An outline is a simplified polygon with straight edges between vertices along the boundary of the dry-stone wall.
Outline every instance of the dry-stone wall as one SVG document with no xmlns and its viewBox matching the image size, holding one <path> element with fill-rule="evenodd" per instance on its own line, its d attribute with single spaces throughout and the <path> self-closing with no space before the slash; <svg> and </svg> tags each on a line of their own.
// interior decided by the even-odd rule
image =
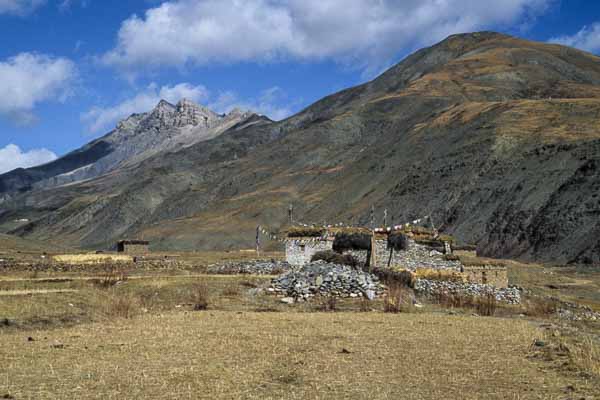
<svg viewBox="0 0 600 400">
<path fill-rule="evenodd" d="M 447 269 L 451 269 L 460 270 L 462 265 L 458 260 L 447 260 L 443 253 L 428 246 L 416 243 L 413 239 L 409 239 L 408 249 L 401 251 L 393 251 L 390 266 L 395 266 L 414 271 L 418 268 Z M 376 268 L 387 268 L 389 259 L 390 251 L 388 248 L 387 240 L 376 240 Z"/>
<path fill-rule="evenodd" d="M 497 288 L 491 285 L 474 283 L 467 283 L 418 279 L 415 284 L 414 290 L 418 293 L 427 296 L 435 296 L 443 293 L 455 295 L 478 297 L 488 294 L 493 294 L 497 301 L 512 304 L 519 304 L 521 301 L 521 291 L 515 287 L 507 287 Z"/>
<path fill-rule="evenodd" d="M 362 297 L 372 299 L 384 291 L 377 276 L 349 266 L 317 261 L 291 270 L 273 280 L 269 292 L 290 297 L 296 299 L 307 299 L 314 296 Z"/>
</svg>

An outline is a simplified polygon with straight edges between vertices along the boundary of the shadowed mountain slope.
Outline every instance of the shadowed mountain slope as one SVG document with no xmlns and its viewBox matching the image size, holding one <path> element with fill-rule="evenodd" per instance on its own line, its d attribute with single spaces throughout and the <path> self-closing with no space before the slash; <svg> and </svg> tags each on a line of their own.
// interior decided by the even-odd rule
<svg viewBox="0 0 600 400">
<path fill-rule="evenodd" d="M 155 248 L 251 247 L 257 223 L 275 229 L 286 223 L 288 203 L 294 204 L 296 217 L 304 222 L 368 222 L 372 204 L 380 221 L 385 208 L 395 224 L 430 214 L 437 225 L 463 242 L 476 243 L 484 255 L 558 262 L 600 262 L 600 57 L 566 47 L 532 42 L 490 32 L 451 36 L 435 46 L 420 50 L 369 83 L 328 96 L 283 122 L 239 123 L 212 139 L 147 157 L 136 165 L 125 165 L 93 180 L 13 195 L 0 208 L 0 226 L 18 235 L 43 239 L 55 239 L 88 247 L 107 246 L 122 236 L 141 236 L 152 241 Z M 8 221 L 28 217 L 31 223 L 9 229 Z"/>
</svg>

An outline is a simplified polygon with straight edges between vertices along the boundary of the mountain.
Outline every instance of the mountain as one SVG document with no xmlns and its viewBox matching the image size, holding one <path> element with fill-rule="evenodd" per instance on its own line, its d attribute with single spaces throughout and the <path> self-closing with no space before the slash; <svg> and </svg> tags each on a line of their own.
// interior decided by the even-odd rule
<svg viewBox="0 0 600 400">
<path fill-rule="evenodd" d="M 191 249 L 251 247 L 257 224 L 274 231 L 286 224 L 288 204 L 293 204 L 296 218 L 305 223 L 368 223 L 374 205 L 378 222 L 387 208 L 388 222 L 399 223 L 430 215 L 437 226 L 464 243 L 476 243 L 482 255 L 562 263 L 600 263 L 600 132 L 597 121 L 600 115 L 600 57 L 563 46 L 527 41 L 491 31 L 450 36 L 440 43 L 413 54 L 371 82 L 330 95 L 282 122 L 237 123 L 209 140 L 150 155 L 134 165 L 117 168 L 106 174 L 81 182 L 13 194 L 0 207 L 0 228 L 23 237 L 58 241 L 92 248 L 109 246 L 120 237 L 136 236 L 151 240 L 155 249 Z M 24 217 L 31 221 L 17 227 L 9 223 Z"/>
<path fill-rule="evenodd" d="M 27 169 L 18 169 L 0 176 L 0 203 L 14 192 L 27 192 L 35 188 L 48 188 L 98 177 L 117 168 L 134 165 L 151 156 L 162 152 L 173 151 L 213 138 L 234 125 L 251 120 L 256 115 L 236 109 L 225 115 L 219 115 L 184 98 L 174 106 L 163 99 L 151 112 L 132 115 L 119 123 L 115 129 L 106 135 L 54 161 L 41 166 Z"/>
</svg>

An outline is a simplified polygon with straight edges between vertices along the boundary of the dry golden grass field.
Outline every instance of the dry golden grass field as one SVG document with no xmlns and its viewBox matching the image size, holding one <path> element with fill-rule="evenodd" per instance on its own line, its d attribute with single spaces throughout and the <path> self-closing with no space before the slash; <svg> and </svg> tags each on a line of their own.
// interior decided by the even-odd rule
<svg viewBox="0 0 600 400">
<path fill-rule="evenodd" d="M 526 305 L 500 308 L 494 317 L 475 316 L 470 309 L 449 309 L 433 304 L 396 314 L 385 313 L 381 299 L 366 304 L 358 300 L 340 300 L 335 306 L 336 312 L 325 312 L 321 301 L 290 306 L 280 303 L 276 297 L 255 293 L 255 289 L 269 283 L 270 276 L 208 275 L 199 268 L 190 274 L 138 273 L 128 275 L 56 272 L 30 276 L 5 270 L 0 277 L 0 398 L 16 399 L 463 399 L 594 399 L 600 395 L 600 354 L 597 325 L 565 323 L 529 310 Z M 549 292 L 572 299 L 579 284 L 588 302 L 594 303 L 593 289 L 600 280 L 595 273 L 516 264 L 511 266 L 511 281 L 543 293 Z M 206 266 L 222 258 L 249 258 L 248 254 L 216 254 L 180 256 Z"/>
</svg>

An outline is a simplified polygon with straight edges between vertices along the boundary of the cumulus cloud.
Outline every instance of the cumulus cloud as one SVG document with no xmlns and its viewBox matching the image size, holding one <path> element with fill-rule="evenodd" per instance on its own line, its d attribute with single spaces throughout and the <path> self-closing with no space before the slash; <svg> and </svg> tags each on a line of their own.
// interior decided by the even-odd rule
<svg viewBox="0 0 600 400">
<path fill-rule="evenodd" d="M 550 39 L 550 42 L 570 46 L 594 53 L 600 53 L 600 21 L 589 26 L 585 26 L 575 34 L 570 36 L 569 35 L 557 37 Z"/>
<path fill-rule="evenodd" d="M 5 147 L 0 149 L 0 174 L 10 171 L 17 168 L 27 168 L 46 163 L 54 160 L 57 158 L 56 154 L 49 150 L 45 149 L 35 149 L 24 152 L 16 144 L 10 144 Z"/>
<path fill-rule="evenodd" d="M 76 67 L 72 61 L 64 58 L 53 58 L 45 55 L 28 53 L 22 53 L 16 56 L 0 62 L 0 116 L 5 115 L 18 124 L 28 124 L 35 120 L 34 109 L 38 103 L 53 100 L 64 101 L 71 91 L 71 86 L 77 75 Z"/>
<path fill-rule="evenodd" d="M 148 10 L 141 16 L 134 15 L 122 23 L 115 48 L 103 56 L 104 63 L 130 70 L 152 66 L 180 66 L 190 63 L 201 64 L 249 61 L 270 61 L 282 59 L 331 59 L 362 66 L 381 65 L 402 51 L 434 42 L 454 33 L 506 26 L 525 22 L 537 14 L 543 12 L 552 0 L 500 0 L 491 2 L 478 0 L 327 0 L 171 0 Z"/>
<path fill-rule="evenodd" d="M 95 107 L 83 114 L 81 118 L 90 133 L 97 133 L 114 126 L 116 122 L 134 113 L 146 112 L 154 108 L 161 99 L 174 103 L 184 98 L 197 102 L 201 102 L 207 99 L 209 93 L 203 85 L 194 86 L 188 83 L 181 83 L 173 86 L 165 86 L 159 87 L 155 84 L 151 84 L 141 92 L 130 98 L 123 101 L 116 105 L 107 107 Z"/>
<path fill-rule="evenodd" d="M 0 0 L 0 14 L 24 15 L 32 11 L 45 3 L 45 0 Z"/>
</svg>

